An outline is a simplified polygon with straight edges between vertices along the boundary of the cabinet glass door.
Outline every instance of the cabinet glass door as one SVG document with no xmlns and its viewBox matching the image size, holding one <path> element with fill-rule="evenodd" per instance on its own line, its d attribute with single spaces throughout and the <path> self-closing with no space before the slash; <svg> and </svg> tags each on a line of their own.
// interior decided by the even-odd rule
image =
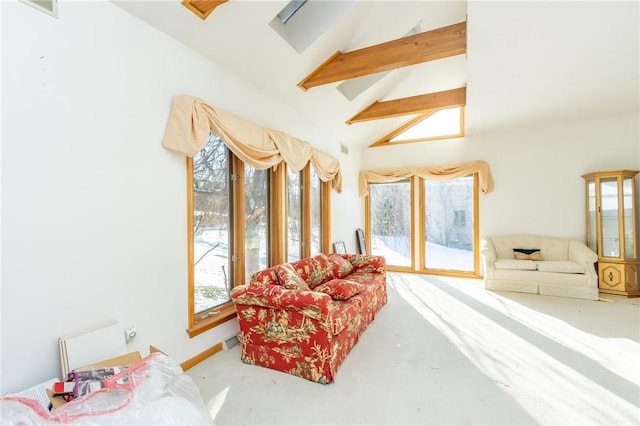
<svg viewBox="0 0 640 426">
<path fill-rule="evenodd" d="M 596 204 L 596 186 L 594 180 L 588 180 L 588 185 L 588 247 L 595 252 L 598 253 L 597 241 L 596 216 L 597 207 Z"/>
<path fill-rule="evenodd" d="M 624 251 L 625 258 L 636 258 L 635 251 L 636 244 L 635 239 L 636 231 L 634 227 L 633 208 L 632 178 L 625 178 L 623 181 L 623 203 L 624 213 L 623 211 L 624 219 Z"/>
<path fill-rule="evenodd" d="M 618 181 L 615 179 L 600 179 L 600 192 L 601 204 L 600 209 L 601 213 L 600 215 L 602 235 L 602 250 L 601 255 L 605 257 L 610 257 L 619 258 L 621 254 L 620 252 L 618 206 Z"/>
</svg>

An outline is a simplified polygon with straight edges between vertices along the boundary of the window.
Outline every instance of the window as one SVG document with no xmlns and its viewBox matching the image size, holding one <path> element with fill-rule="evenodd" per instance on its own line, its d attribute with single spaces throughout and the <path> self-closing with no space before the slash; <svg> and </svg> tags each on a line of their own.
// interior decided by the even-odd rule
<svg viewBox="0 0 640 426">
<path fill-rule="evenodd" d="M 310 216 L 311 220 L 310 241 L 310 255 L 319 254 L 322 250 L 321 244 L 322 238 L 322 183 L 312 165 L 310 168 L 310 203 L 311 207 Z"/>
<path fill-rule="evenodd" d="M 344 16 L 351 9 L 357 5 L 356 1 L 352 0 L 330 1 L 320 1 L 290 0 L 269 23 L 270 27 L 280 35 L 282 39 L 299 53 L 303 52 Z"/>
<path fill-rule="evenodd" d="M 422 180 L 422 194 L 424 201 L 424 208 L 420 212 L 424 230 L 423 245 L 423 269 L 431 269 L 472 273 L 476 271 L 475 256 L 476 226 L 474 226 L 476 214 L 476 201 L 477 194 L 474 176 L 467 176 L 460 178 L 442 181 L 428 180 Z"/>
<path fill-rule="evenodd" d="M 292 0 L 277 14 L 277 18 L 285 25 L 289 19 L 305 4 L 307 0 Z"/>
<path fill-rule="evenodd" d="M 477 277 L 479 273 L 478 232 L 478 204 L 479 182 L 478 172 L 467 176 L 448 180 L 427 180 L 415 176 L 391 183 L 368 183 L 368 194 L 365 198 L 366 224 L 370 250 L 372 254 L 385 256 L 389 270 L 416 272 L 426 272 L 435 274 Z M 414 193 L 413 186 L 415 179 L 419 179 L 419 189 Z M 420 259 L 420 265 L 415 265 L 414 259 Z"/>
<path fill-rule="evenodd" d="M 301 172 L 292 172 L 288 169 L 287 178 L 287 212 L 288 216 L 287 235 L 287 262 L 293 262 L 302 259 L 302 221 Z"/>
<path fill-rule="evenodd" d="M 206 147 L 193 157 L 191 162 L 192 174 L 192 224 L 189 280 L 191 284 L 190 300 L 193 304 L 193 311 L 192 325 L 214 315 L 217 308 L 229 302 L 229 294 L 234 278 L 231 262 L 232 246 L 232 228 L 233 224 L 232 205 L 230 154 L 226 146 L 219 137 L 211 134 Z"/>
<path fill-rule="evenodd" d="M 412 180 L 408 179 L 400 182 L 370 184 L 368 198 L 371 234 L 371 254 L 385 256 L 388 265 L 392 267 L 409 268 L 413 266 L 412 241 L 413 230 L 412 223 L 413 211 Z"/>
<path fill-rule="evenodd" d="M 461 137 L 464 136 L 464 107 L 455 107 L 430 111 L 426 113 L 420 114 L 403 125 L 374 143 L 370 147 L 394 145 L 400 144 Z"/>
<path fill-rule="evenodd" d="M 245 210 L 245 282 L 248 282 L 252 274 L 267 267 L 268 263 L 269 221 L 269 210 L 268 206 L 269 170 L 258 170 L 246 164 L 244 166 Z"/>
</svg>

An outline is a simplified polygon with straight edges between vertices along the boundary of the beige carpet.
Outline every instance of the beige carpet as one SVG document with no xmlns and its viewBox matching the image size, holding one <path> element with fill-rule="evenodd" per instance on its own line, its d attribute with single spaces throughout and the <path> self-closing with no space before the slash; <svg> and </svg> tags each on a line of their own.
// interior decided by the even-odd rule
<svg viewBox="0 0 640 426">
<path fill-rule="evenodd" d="M 363 335 L 343 364 L 332 385 L 321 385 L 279 372 L 241 363 L 239 346 L 215 355 L 186 372 L 196 381 L 217 425 L 624 425 L 640 425 L 640 300 L 602 295 L 613 303 L 506 292 L 486 292 L 480 280 L 389 273 L 389 301 Z"/>
</svg>

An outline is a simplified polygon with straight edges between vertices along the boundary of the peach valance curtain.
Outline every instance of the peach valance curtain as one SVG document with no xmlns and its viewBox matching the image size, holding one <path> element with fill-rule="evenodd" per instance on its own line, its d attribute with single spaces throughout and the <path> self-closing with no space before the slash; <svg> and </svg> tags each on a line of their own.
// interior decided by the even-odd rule
<svg viewBox="0 0 640 426">
<path fill-rule="evenodd" d="M 235 115 L 209 105 L 201 99 L 186 95 L 182 95 L 175 98 L 162 142 L 162 147 L 179 152 L 191 157 L 199 152 L 206 145 L 211 129 L 221 138 L 233 153 L 246 163 L 257 169 L 262 170 L 277 166 L 283 160 L 293 172 L 299 172 L 310 160 L 321 181 L 331 181 L 333 189 L 341 193 L 342 185 L 339 161 L 334 157 L 316 149 L 306 142 L 288 135 L 280 131 L 260 126 Z"/>
<path fill-rule="evenodd" d="M 425 179 L 436 180 L 446 180 L 453 179 L 469 175 L 474 173 L 478 173 L 481 192 L 487 194 L 493 190 L 493 181 L 488 163 L 484 161 L 474 161 L 472 162 L 441 166 L 417 166 L 394 169 L 365 170 L 360 172 L 359 181 L 359 194 L 363 197 L 368 195 L 368 183 L 384 183 L 393 182 L 405 179 L 412 176 L 417 176 Z"/>
</svg>

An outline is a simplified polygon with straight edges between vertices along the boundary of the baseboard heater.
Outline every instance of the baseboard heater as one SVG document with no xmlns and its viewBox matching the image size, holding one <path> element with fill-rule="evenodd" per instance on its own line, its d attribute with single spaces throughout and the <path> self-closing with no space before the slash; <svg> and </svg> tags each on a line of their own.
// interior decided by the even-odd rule
<svg viewBox="0 0 640 426">
<path fill-rule="evenodd" d="M 225 350 L 228 350 L 235 346 L 236 346 L 240 343 L 238 335 L 234 335 L 230 337 L 223 341 L 223 346 Z"/>
</svg>

